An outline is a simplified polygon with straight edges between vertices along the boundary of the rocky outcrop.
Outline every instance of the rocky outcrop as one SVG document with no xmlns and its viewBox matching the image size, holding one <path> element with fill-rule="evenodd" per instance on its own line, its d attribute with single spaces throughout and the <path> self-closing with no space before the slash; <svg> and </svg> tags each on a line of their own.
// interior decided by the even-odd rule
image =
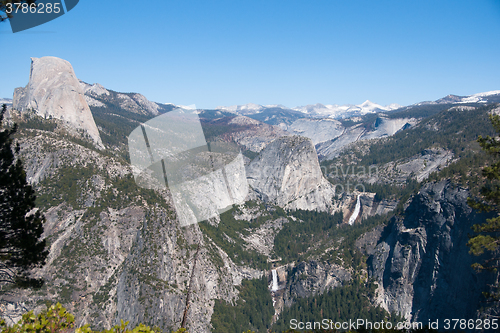
<svg viewBox="0 0 500 333">
<path fill-rule="evenodd" d="M 241 234 L 241 238 L 247 243 L 246 248 L 254 250 L 259 253 L 269 257 L 273 250 L 274 246 L 274 239 L 279 232 L 283 227 L 284 223 L 288 223 L 288 219 L 281 217 L 275 220 L 271 220 L 266 222 L 257 229 L 247 236 Z"/>
<path fill-rule="evenodd" d="M 285 306 L 291 306 L 295 299 L 313 296 L 317 294 L 322 294 L 330 289 L 342 286 L 343 282 L 351 280 L 351 272 L 340 265 L 324 263 L 312 260 L 312 261 L 298 263 L 291 271 L 288 286 L 285 295 Z"/>
<path fill-rule="evenodd" d="M 334 189 L 330 183 L 323 177 L 314 147 L 310 139 L 296 136 L 278 138 L 267 146 L 247 167 L 247 175 L 248 183 L 260 199 L 287 209 L 297 209 L 327 211 L 331 208 Z"/>
<path fill-rule="evenodd" d="M 287 131 L 293 134 L 307 137 L 312 140 L 314 145 L 323 142 L 335 139 L 336 138 L 343 134 L 346 129 L 339 120 L 331 119 L 328 118 L 324 119 L 316 119 L 305 118 L 294 121 L 289 127 L 288 125 Z"/>
<path fill-rule="evenodd" d="M 104 148 L 96 125 L 89 107 L 84 97 L 84 93 L 80 86 L 79 82 L 70 63 L 64 60 L 54 57 L 45 57 L 41 58 L 31 58 L 31 66 L 29 82 L 25 88 L 16 88 L 14 93 L 13 108 L 25 112 L 32 110 L 38 115 L 47 118 L 55 118 L 65 121 L 73 127 L 84 132 L 88 135 L 97 147 Z"/>
<path fill-rule="evenodd" d="M 354 191 L 349 193 L 344 192 L 336 196 L 333 203 L 332 212 L 342 212 L 344 217 L 344 221 L 346 224 L 354 213 L 358 197 L 359 197 L 360 208 L 359 213 L 355 221 L 359 222 L 368 217 L 376 215 L 383 215 L 392 211 L 396 208 L 398 201 L 385 199 L 380 201 L 375 199 L 376 193 Z"/>
<path fill-rule="evenodd" d="M 414 178 L 419 182 L 421 182 L 428 178 L 431 173 L 440 171 L 440 170 L 456 160 L 453 152 L 442 148 L 430 148 L 424 150 L 418 154 L 411 157 L 390 162 L 376 167 L 374 173 L 365 178 L 367 183 L 395 183 L 404 184 L 409 177 Z"/>
<path fill-rule="evenodd" d="M 470 255 L 466 245 L 472 225 L 484 221 L 485 216 L 476 214 L 467 204 L 468 191 L 462 188 L 454 187 L 448 180 L 426 185 L 409 203 L 402 217 L 395 217 L 384 230 L 375 230 L 370 237 L 365 236 L 365 241 L 360 241 L 357 245 L 370 255 L 368 262 L 369 268 L 369 275 L 377 280 L 380 286 L 378 302 L 390 312 L 396 312 L 408 319 L 426 323 L 430 320 L 456 318 L 474 319 L 480 304 L 481 293 L 493 277 L 484 273 L 478 274 L 473 271 L 471 264 L 481 259 Z M 378 231 L 380 236 L 378 242 L 372 241 Z"/>
<path fill-rule="evenodd" d="M 229 121 L 228 124 L 233 126 L 237 126 L 237 130 L 231 134 L 233 140 L 250 151 L 259 152 L 272 141 L 279 137 L 287 135 L 287 133 L 278 127 L 261 122 L 245 116 L 236 116 Z"/>
<path fill-rule="evenodd" d="M 290 307 L 299 299 L 322 294 L 334 288 L 341 287 L 346 282 L 351 280 L 352 272 L 339 265 L 312 260 L 275 267 L 268 273 L 268 278 L 269 288 L 272 292 L 273 304 L 276 316 L 280 315 L 286 307 Z"/>
</svg>

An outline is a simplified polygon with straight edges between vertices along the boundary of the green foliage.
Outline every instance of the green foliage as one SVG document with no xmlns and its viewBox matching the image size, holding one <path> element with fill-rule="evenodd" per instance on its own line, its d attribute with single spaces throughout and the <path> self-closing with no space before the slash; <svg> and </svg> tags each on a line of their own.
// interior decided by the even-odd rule
<svg viewBox="0 0 500 333">
<path fill-rule="evenodd" d="M 283 262 L 288 262 L 300 260 L 308 250 L 311 244 L 316 244 L 326 240 L 334 238 L 339 226 L 343 219 L 342 213 L 336 213 L 333 215 L 323 212 L 298 210 L 291 213 L 296 219 L 295 221 L 291 220 L 286 224 L 283 227 L 276 236 L 274 240 L 274 250 L 276 255 L 282 258 Z"/>
<path fill-rule="evenodd" d="M 53 177 L 47 178 L 40 182 L 40 191 L 41 193 L 37 201 L 38 205 L 45 208 L 58 205 L 63 202 L 66 202 L 76 209 L 80 208 L 81 204 L 80 200 L 81 196 L 83 182 L 89 179 L 97 173 L 97 169 L 90 165 L 86 167 L 78 166 L 73 167 L 63 166 L 57 169 L 57 173 Z M 57 178 L 57 182 L 53 180 Z"/>
<path fill-rule="evenodd" d="M 362 318 L 372 322 L 381 321 L 381 320 L 395 322 L 400 319 L 393 315 L 392 316 L 380 307 L 375 307 L 369 302 L 375 295 L 376 285 L 371 282 L 363 283 L 356 279 L 342 287 L 331 289 L 328 292 L 310 297 L 297 299 L 295 303 L 289 308 L 285 308 L 276 323 L 272 326 L 273 331 L 280 332 L 284 331 L 290 328 L 290 320 L 295 319 L 300 322 L 311 322 L 318 321 L 318 318 L 326 318 L 330 319 L 334 322 L 340 322 L 349 321 L 349 319 Z"/>
<path fill-rule="evenodd" d="M 249 329 L 259 332 L 267 332 L 271 319 L 274 314 L 274 309 L 272 305 L 272 299 L 269 292 L 267 284 L 267 277 L 261 279 L 249 280 L 243 280 L 242 284 L 239 288 L 239 298 L 234 306 L 221 300 L 216 300 L 214 308 L 214 312 L 212 316 L 211 323 L 214 328 L 213 332 L 222 333 L 226 333 L 241 332 Z"/>
<path fill-rule="evenodd" d="M 414 178 L 409 177 L 404 184 L 400 186 L 396 185 L 373 183 L 375 184 L 366 183 L 362 181 L 358 183 L 363 185 L 366 192 L 375 193 L 375 200 L 379 202 L 385 199 L 394 199 L 399 200 L 403 205 L 410 196 L 410 195 L 418 191 L 420 187 L 420 183 Z"/>
<path fill-rule="evenodd" d="M 165 200 L 160 194 L 153 190 L 141 188 L 136 183 L 132 174 L 128 174 L 122 177 L 117 177 L 110 180 L 112 186 L 102 194 L 101 199 L 97 202 L 95 206 L 100 207 L 100 206 L 111 207 L 117 209 L 125 207 L 133 203 L 141 203 L 144 199 L 149 205 L 153 206 L 157 205 L 162 207 L 173 214 L 172 210 Z"/>
<path fill-rule="evenodd" d="M 390 112 L 384 113 L 384 115 L 390 118 L 426 118 L 448 109 L 454 105 L 452 104 L 429 104 L 423 105 L 413 106 L 407 109 L 403 110 L 397 110 Z"/>
<path fill-rule="evenodd" d="M 206 222 L 199 223 L 199 226 L 203 233 L 212 239 L 217 245 L 223 249 L 234 262 L 239 265 L 245 265 L 259 269 L 266 270 L 268 266 L 266 257 L 253 250 L 249 250 L 244 248 L 240 235 L 247 235 L 251 232 L 249 230 L 257 228 L 269 219 L 284 216 L 283 210 L 278 207 L 270 213 L 268 212 L 250 221 L 240 220 L 235 220 L 234 215 L 238 210 L 238 208 L 233 208 L 220 215 L 220 222 L 217 226 L 213 226 Z M 219 260 L 213 251 L 214 260 Z M 266 212 L 265 208 L 261 206 L 261 211 Z"/>
<path fill-rule="evenodd" d="M 478 270 L 486 269 L 495 271 L 499 268 L 500 216 L 500 140 L 496 137 L 487 136 L 485 137 L 479 136 L 478 141 L 482 149 L 494 158 L 493 162 L 482 170 L 482 175 L 489 181 L 480 191 L 483 201 L 469 199 L 469 205 L 474 208 L 480 211 L 495 212 L 496 216 L 488 219 L 482 224 L 477 224 L 472 227 L 475 233 L 469 240 L 470 253 L 477 256 L 487 252 L 491 254 L 490 258 L 482 263 L 476 263 L 472 266 Z M 487 297 L 494 301 L 500 301 L 500 293 L 498 284 L 494 286 L 495 291 L 486 294 Z M 497 133 L 500 134 L 500 116 L 491 114 L 490 119 Z"/>
<path fill-rule="evenodd" d="M 342 213 L 337 213 L 333 215 L 323 212 L 297 210 L 292 213 L 297 219 L 284 225 L 283 229 L 276 236 L 274 242 L 274 247 L 276 255 L 282 258 L 284 262 L 299 261 L 305 261 L 312 257 L 319 257 L 323 260 L 333 262 L 346 267 L 357 267 L 363 263 L 362 256 L 354 245 L 356 239 L 366 232 L 372 229 L 376 226 L 384 223 L 390 218 L 386 215 L 376 215 L 363 220 L 363 223 L 354 225 L 342 224 L 343 218 Z"/>
<path fill-rule="evenodd" d="M 153 115 L 149 115 L 139 114 L 122 109 L 117 104 L 104 100 L 99 100 L 106 106 L 102 107 L 90 107 L 96 124 L 100 130 L 100 136 L 104 145 L 117 149 L 118 154 L 127 161 L 129 160 L 127 144 L 128 146 L 128 137 L 130 134 L 136 127 L 154 117 Z M 112 95 L 117 94 L 112 91 Z"/>
<path fill-rule="evenodd" d="M 485 107 L 478 109 L 465 112 L 457 110 L 448 110 L 435 115 L 424 120 L 417 126 L 406 131 L 399 132 L 389 139 L 380 141 L 370 146 L 370 152 L 364 156 L 358 164 L 367 166 L 375 164 L 380 164 L 411 157 L 420 153 L 424 150 L 433 147 L 440 147 L 451 150 L 457 157 L 461 157 L 465 147 L 470 146 L 476 139 L 478 135 L 486 131 L 493 135 L 492 128 L 488 120 L 487 112 L 490 108 Z"/>
<path fill-rule="evenodd" d="M 0 322 L 1 333 L 44 333 L 67 332 L 73 332 L 72 328 L 74 327 L 74 316 L 67 312 L 59 302 L 55 305 L 52 305 L 45 311 L 38 315 L 36 315 L 31 311 L 23 315 L 20 321 L 15 325 L 8 328 L 4 321 Z"/>
<path fill-rule="evenodd" d="M 37 116 L 32 116 L 25 120 L 19 122 L 19 128 L 22 129 L 36 129 L 45 131 L 52 132 L 56 129 L 57 125 L 55 120 L 46 120 L 41 117 Z"/>
<path fill-rule="evenodd" d="M 39 186 L 40 195 L 37 199 L 37 205 L 45 209 L 52 207 L 64 202 L 70 205 L 74 209 L 89 208 L 92 212 L 93 207 L 109 207 L 116 209 L 120 209 L 132 203 L 141 204 L 144 199 L 150 205 L 158 205 L 165 208 L 170 211 L 171 210 L 161 195 L 153 190 L 145 189 L 138 186 L 135 181 L 131 173 L 121 177 L 110 178 L 102 171 L 89 164 L 86 166 L 63 166 L 58 168 L 55 174 L 40 181 Z M 95 200 L 92 207 L 85 207 L 84 205 L 85 193 L 92 186 L 88 184 L 95 175 L 101 175 L 110 186 L 103 190 Z"/>
<path fill-rule="evenodd" d="M 35 268 L 43 266 L 48 255 L 46 248 L 46 241 L 42 239 L 44 217 L 38 210 L 34 212 L 36 196 L 34 191 L 26 180 L 26 176 L 21 160 L 15 157 L 20 151 L 19 145 L 13 147 L 13 136 L 17 129 L 16 124 L 12 129 L 7 128 L 0 131 L 0 284 L 19 287 L 41 287 L 43 280 L 30 278 L 30 271 Z M 6 108 L 4 103 L 0 116 L 0 123 L 2 123 Z"/>
<path fill-rule="evenodd" d="M 141 324 L 132 329 L 128 328 L 129 321 L 125 322 L 121 320 L 119 325 L 116 325 L 110 329 L 101 331 L 93 331 L 88 324 L 75 329 L 75 319 L 73 315 L 68 312 L 59 302 L 41 313 L 36 315 L 31 311 L 23 315 L 20 321 L 11 327 L 7 326 L 4 320 L 0 320 L 0 333 L 68 333 L 72 332 L 79 333 L 161 333 L 162 331 L 156 328 L 151 328 L 148 326 Z M 188 333 L 186 329 L 181 328 L 173 333 Z"/>
</svg>

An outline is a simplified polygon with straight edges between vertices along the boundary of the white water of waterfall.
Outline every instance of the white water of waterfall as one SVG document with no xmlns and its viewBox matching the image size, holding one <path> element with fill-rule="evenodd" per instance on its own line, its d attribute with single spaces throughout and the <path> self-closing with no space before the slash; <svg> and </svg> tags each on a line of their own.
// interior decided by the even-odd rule
<svg viewBox="0 0 500 333">
<path fill-rule="evenodd" d="M 360 197 L 358 194 L 356 205 L 353 213 L 349 220 L 349 225 L 353 225 L 359 214 L 360 210 Z"/>
<path fill-rule="evenodd" d="M 272 270 L 272 282 L 271 291 L 277 291 L 278 289 L 277 270 Z"/>
</svg>

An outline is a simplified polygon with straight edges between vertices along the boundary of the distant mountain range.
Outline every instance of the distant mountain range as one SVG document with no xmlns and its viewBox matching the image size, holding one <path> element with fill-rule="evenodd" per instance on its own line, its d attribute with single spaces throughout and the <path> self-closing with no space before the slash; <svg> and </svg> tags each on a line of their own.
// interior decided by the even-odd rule
<svg viewBox="0 0 500 333">
<path fill-rule="evenodd" d="M 279 112 L 294 115 L 294 118 L 308 117 L 317 118 L 322 118 L 343 119 L 377 113 L 404 110 L 418 106 L 448 104 L 487 103 L 500 102 L 500 90 L 493 90 L 495 91 L 484 92 L 466 96 L 460 96 L 451 94 L 439 99 L 435 101 L 424 101 L 407 106 L 403 106 L 395 103 L 383 106 L 368 100 L 360 104 L 355 105 L 349 104 L 342 105 L 332 104 L 312 104 L 290 108 L 280 104 L 270 105 L 262 105 L 251 103 L 241 105 L 223 106 L 219 106 L 215 109 L 239 115 L 251 116 L 271 111 L 273 113 Z M 105 106 L 101 101 L 105 95 L 105 99 L 109 101 L 114 100 L 117 105 L 136 113 L 151 114 L 156 115 L 170 110 L 177 106 L 171 103 L 158 103 L 147 100 L 143 95 L 134 93 L 118 93 L 107 89 L 96 83 L 92 85 L 84 82 L 80 82 L 85 93 L 85 97 L 89 106 Z M 0 98 L 0 104 L 12 105 L 12 98 Z M 261 116 L 254 116 L 255 119 L 260 118 L 264 118 Z"/>
<path fill-rule="evenodd" d="M 444 97 L 435 101 L 431 101 L 421 102 L 414 105 L 437 104 L 452 104 L 459 103 L 463 104 L 470 103 L 482 103 L 486 104 L 487 103 L 500 102 L 500 90 L 496 90 L 494 91 L 484 92 L 471 95 L 467 96 L 460 96 L 451 94 Z"/>
<path fill-rule="evenodd" d="M 349 117 L 353 115 L 363 115 L 368 113 L 372 113 L 396 110 L 403 106 L 394 103 L 386 106 L 382 106 L 367 100 L 361 104 L 357 105 L 325 105 L 319 104 L 303 106 L 294 108 L 294 110 L 313 115 L 321 116 L 325 116 L 333 118 L 344 118 Z"/>
<path fill-rule="evenodd" d="M 243 115 L 252 115 L 263 112 L 268 109 L 280 109 L 297 111 L 312 117 L 328 117 L 337 119 L 340 118 L 347 118 L 353 116 L 359 116 L 371 113 L 390 111 L 403 107 L 398 104 L 391 104 L 387 106 L 382 106 L 368 100 L 358 105 L 347 104 L 345 105 L 324 105 L 319 103 L 311 105 L 301 106 L 295 107 L 290 109 L 282 105 L 265 105 L 265 106 L 252 103 L 246 104 L 244 105 L 222 106 L 217 107 L 217 109 L 223 110 Z"/>
<path fill-rule="evenodd" d="M 216 107 L 218 109 L 242 115 L 253 115 L 265 112 L 266 110 L 273 109 L 273 110 L 280 109 L 284 110 L 297 111 L 302 113 L 309 117 L 320 118 L 324 118 L 343 119 L 352 117 L 361 116 L 372 113 L 388 112 L 403 109 L 407 109 L 416 106 L 442 104 L 450 104 L 487 103 L 500 102 L 500 90 L 479 93 L 467 96 L 449 95 L 435 101 L 425 101 L 407 106 L 403 106 L 395 103 L 383 106 L 368 100 L 358 105 L 347 104 L 343 105 L 325 105 L 320 103 L 288 108 L 282 105 L 260 105 L 252 103 L 243 105 L 223 106 Z"/>
<path fill-rule="evenodd" d="M 0 98 L 0 105 L 1 105 L 5 104 L 9 106 L 10 105 L 12 105 L 12 99 L 6 98 Z"/>
</svg>

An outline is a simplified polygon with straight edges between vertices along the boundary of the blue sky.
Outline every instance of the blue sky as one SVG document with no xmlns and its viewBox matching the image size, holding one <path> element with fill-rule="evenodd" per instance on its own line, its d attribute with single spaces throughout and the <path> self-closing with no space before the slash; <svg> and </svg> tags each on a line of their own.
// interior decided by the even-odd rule
<svg viewBox="0 0 500 333">
<path fill-rule="evenodd" d="M 354 0 L 287 0 L 175 1 L 153 0 L 147 2 L 81 0 L 74 9 L 61 17 L 38 27 L 14 34 L 7 22 L 0 23 L 2 71 L 0 82 L 0 97 L 11 97 L 15 87 L 27 85 L 29 77 L 30 57 L 54 56 L 69 60 L 79 78 L 89 83 L 99 83 L 107 88 L 122 92 L 140 92 L 152 101 L 185 105 L 195 104 L 200 108 L 249 103 L 266 104 L 282 104 L 289 107 L 316 103 L 331 104 L 358 104 L 367 99 L 380 104 L 397 103 L 407 105 L 426 100 L 435 100 L 448 94 L 467 95 L 480 92 L 500 89 L 500 0 L 431 0 L 360 1 Z"/>
</svg>

